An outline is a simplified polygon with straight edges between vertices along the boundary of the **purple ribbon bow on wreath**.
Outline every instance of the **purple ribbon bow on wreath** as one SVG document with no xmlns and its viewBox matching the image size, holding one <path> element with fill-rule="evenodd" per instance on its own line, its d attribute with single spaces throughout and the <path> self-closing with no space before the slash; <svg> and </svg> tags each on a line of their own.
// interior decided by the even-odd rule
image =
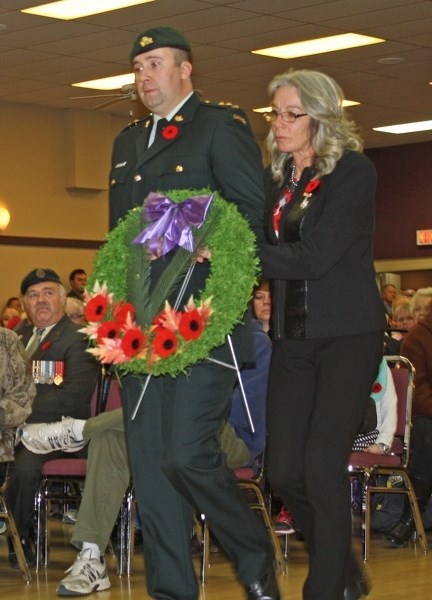
<svg viewBox="0 0 432 600">
<path fill-rule="evenodd" d="M 191 226 L 198 228 L 204 223 L 213 195 L 199 195 L 188 198 L 180 203 L 175 203 L 167 197 L 150 191 L 144 202 L 144 217 L 146 221 L 155 222 L 147 227 L 133 240 L 131 244 L 142 244 L 148 241 L 149 249 L 156 255 L 160 242 L 163 237 L 162 255 L 166 254 L 177 246 L 181 246 L 190 252 L 194 252 L 194 243 Z"/>
</svg>

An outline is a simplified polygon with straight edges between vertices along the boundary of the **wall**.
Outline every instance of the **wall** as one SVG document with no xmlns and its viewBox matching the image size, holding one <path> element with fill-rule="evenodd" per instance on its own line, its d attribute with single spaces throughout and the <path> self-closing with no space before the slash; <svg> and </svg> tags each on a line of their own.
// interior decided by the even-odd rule
<svg viewBox="0 0 432 600">
<path fill-rule="evenodd" d="M 20 281 L 26 273 L 37 266 L 50 267 L 57 271 L 67 287 L 69 271 L 79 267 L 91 271 L 95 251 L 93 248 L 79 247 L 86 245 L 86 241 L 102 241 L 107 230 L 108 218 L 108 190 L 66 189 L 68 169 L 66 160 L 71 160 L 71 142 L 66 143 L 70 115 L 68 111 L 28 105 L 17 106 L 2 102 L 0 106 L 0 127 L 2 143 L 0 149 L 0 201 L 6 205 L 11 214 L 11 221 L 6 231 L 0 237 L 0 308 L 7 297 L 18 294 Z M 80 150 L 89 165 L 104 165 L 107 185 L 112 143 L 115 136 L 126 124 L 125 120 L 101 113 L 94 117 L 109 129 L 109 135 L 100 136 L 96 140 L 90 131 L 88 144 L 81 145 Z M 24 237 L 43 239 L 30 246 L 2 244 L 9 236 L 20 240 Z M 55 239 L 65 239 L 70 247 L 56 247 Z M 46 246 L 45 238 L 54 239 L 53 246 Z"/>
<path fill-rule="evenodd" d="M 70 111 L 22 104 L 18 106 L 0 101 L 0 127 L 2 143 L 0 149 L 0 201 L 6 204 L 11 214 L 11 221 L 7 230 L 0 237 L 0 307 L 7 297 L 18 294 L 19 284 L 23 276 L 37 265 L 56 269 L 66 284 L 68 274 L 74 268 L 81 267 L 91 271 L 95 250 L 80 243 L 102 241 L 107 230 L 108 216 L 107 190 L 65 189 L 70 176 L 66 161 L 70 160 L 71 142 L 66 143 Z M 430 172 L 432 142 L 425 143 L 370 149 L 367 153 L 376 165 L 378 177 L 375 255 L 377 271 L 388 271 L 402 274 L 402 287 L 418 287 L 430 284 L 432 277 L 432 247 L 416 247 L 415 230 L 432 228 L 432 178 Z M 105 168 L 107 183 L 112 142 L 116 134 L 127 124 L 126 120 L 103 113 L 85 111 L 87 120 L 91 114 L 97 125 L 103 124 L 103 131 L 109 131 L 109 135 L 94 136 L 91 130 L 88 134 L 88 144 L 85 138 L 85 128 L 80 130 L 79 164 L 92 165 L 99 174 L 101 165 Z M 41 244 L 24 246 L 2 244 L 8 236 L 54 239 L 54 245 L 50 247 Z M 66 239 L 70 247 L 56 246 L 56 239 Z"/>
<path fill-rule="evenodd" d="M 432 246 L 417 247 L 416 242 L 416 230 L 423 229 L 432 229 L 432 183 L 431 170 L 432 142 L 422 143 L 371 149 L 366 152 L 376 166 L 378 174 L 377 200 L 376 211 L 376 228 L 375 259 L 421 258 L 432 257 Z"/>
</svg>

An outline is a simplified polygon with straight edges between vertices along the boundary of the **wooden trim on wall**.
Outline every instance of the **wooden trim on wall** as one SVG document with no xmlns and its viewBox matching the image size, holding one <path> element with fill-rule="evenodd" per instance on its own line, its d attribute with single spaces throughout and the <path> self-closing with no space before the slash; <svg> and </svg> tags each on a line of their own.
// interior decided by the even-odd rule
<svg viewBox="0 0 432 600">
<path fill-rule="evenodd" d="M 375 271 L 378 273 L 423 270 L 432 270 L 432 257 L 426 257 L 424 258 L 398 259 L 375 260 Z"/>
<path fill-rule="evenodd" d="M 70 248 L 85 249 L 99 249 L 103 242 L 98 240 L 67 239 L 61 238 L 48 238 L 36 237 L 0 235 L 0 245 L 19 246 L 44 247 Z"/>
</svg>

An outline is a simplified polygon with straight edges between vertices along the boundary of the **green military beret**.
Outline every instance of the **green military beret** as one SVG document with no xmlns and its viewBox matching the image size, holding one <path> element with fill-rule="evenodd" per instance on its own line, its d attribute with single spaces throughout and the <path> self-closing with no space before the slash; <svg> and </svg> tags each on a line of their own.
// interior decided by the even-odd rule
<svg viewBox="0 0 432 600">
<path fill-rule="evenodd" d="M 46 268 L 37 268 L 28 273 L 22 281 L 20 289 L 22 295 L 24 295 L 29 287 L 36 284 L 49 281 L 61 284 L 61 280 L 56 272 L 50 269 Z"/>
<path fill-rule="evenodd" d="M 190 45 L 183 34 L 169 27 L 155 27 L 147 30 L 138 35 L 133 45 L 130 55 L 130 61 L 132 62 L 137 55 L 162 47 L 169 47 L 182 49 L 187 51 L 191 51 Z"/>
</svg>

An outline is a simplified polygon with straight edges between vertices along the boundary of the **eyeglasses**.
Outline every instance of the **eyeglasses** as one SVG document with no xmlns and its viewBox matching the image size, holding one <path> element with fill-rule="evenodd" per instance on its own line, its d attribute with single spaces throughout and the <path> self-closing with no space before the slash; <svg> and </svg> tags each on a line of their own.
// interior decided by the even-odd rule
<svg viewBox="0 0 432 600">
<path fill-rule="evenodd" d="M 78 319 L 84 317 L 84 314 L 79 314 L 76 313 L 68 315 L 69 319 L 73 320 Z"/>
<path fill-rule="evenodd" d="M 278 112 L 274 110 L 261 114 L 266 122 L 274 122 L 280 116 L 283 122 L 290 123 L 294 123 L 299 118 L 307 115 L 307 113 L 303 113 L 297 114 L 291 111 L 286 111 Z"/>
<path fill-rule="evenodd" d="M 415 307 L 413 308 L 413 312 L 423 313 L 425 314 L 429 313 L 430 309 L 431 308 L 427 306 L 425 307 Z"/>
</svg>

